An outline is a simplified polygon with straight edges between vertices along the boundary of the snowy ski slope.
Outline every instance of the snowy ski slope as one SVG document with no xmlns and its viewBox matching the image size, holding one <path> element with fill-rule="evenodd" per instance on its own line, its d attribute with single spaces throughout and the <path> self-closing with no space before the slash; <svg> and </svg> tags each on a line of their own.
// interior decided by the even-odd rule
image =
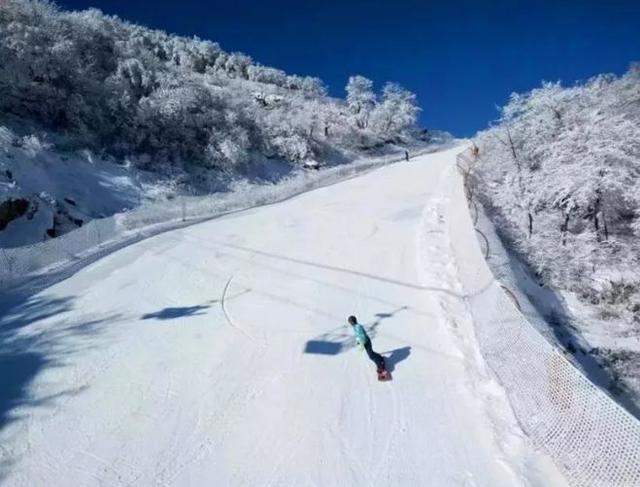
<svg viewBox="0 0 640 487">
<path fill-rule="evenodd" d="M 12 330 L 16 366 L 30 367 L 9 408 L 0 412 L 0 484 L 9 486 L 242 485 L 396 485 L 465 486 L 564 485 L 551 460 L 535 452 L 517 426 L 500 387 L 489 378 L 474 339 L 471 320 L 458 296 L 460 288 L 440 207 L 453 179 L 445 177 L 454 167 L 457 148 L 391 166 L 269 206 L 257 208 L 157 236 L 113 253 L 34 297 L 0 319 L 0 330 Z M 354 312 L 370 331 L 375 349 L 387 355 L 394 381 L 378 384 L 373 364 L 355 346 L 345 319 Z"/>
</svg>

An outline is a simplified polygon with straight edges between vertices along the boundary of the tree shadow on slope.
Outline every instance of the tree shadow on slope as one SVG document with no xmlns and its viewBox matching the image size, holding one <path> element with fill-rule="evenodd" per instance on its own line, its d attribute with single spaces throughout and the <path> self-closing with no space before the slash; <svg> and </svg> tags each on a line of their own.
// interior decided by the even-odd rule
<svg viewBox="0 0 640 487">
<path fill-rule="evenodd" d="M 27 298 L 5 293 L 0 295 L 0 370 L 0 435 L 13 423 L 30 417 L 37 409 L 54 407 L 54 403 L 65 397 L 76 395 L 84 390 L 85 386 L 70 387 L 60 386 L 57 391 L 54 386 L 48 385 L 46 394 L 32 389 L 35 379 L 47 369 L 66 367 L 74 354 L 91 347 L 83 338 L 94 334 L 106 324 L 118 319 L 115 315 L 79 321 L 69 321 L 66 314 L 73 309 L 73 297 L 52 298 L 43 296 L 35 296 Z M 8 449 L 0 449 L 0 481 L 4 478 L 15 459 Z"/>
<path fill-rule="evenodd" d="M 195 305 L 197 306 L 177 307 L 168 307 L 156 312 L 144 314 L 142 317 L 143 320 L 153 319 L 162 320 L 171 320 L 194 316 L 198 316 L 207 314 L 203 311 L 211 307 L 208 305 Z"/>
<path fill-rule="evenodd" d="M 182 236 L 183 241 L 187 239 L 197 241 L 200 248 L 207 248 L 214 249 L 219 255 L 230 258 L 251 266 L 258 266 L 263 269 L 297 281 L 304 281 L 316 284 L 325 287 L 352 294 L 360 298 L 364 298 L 376 301 L 385 305 L 398 306 L 399 304 L 382 296 L 363 293 L 361 289 L 352 288 L 345 284 L 341 284 L 302 272 L 296 272 L 273 265 L 266 264 L 264 260 L 262 261 L 257 260 L 249 253 L 247 257 L 243 257 L 238 253 L 221 251 L 218 249 L 219 245 L 210 246 L 204 240 L 196 238 Z M 402 309 L 409 310 L 414 313 L 423 316 L 432 316 L 431 314 L 416 308 L 408 306 L 402 306 Z M 246 292 L 251 291 L 267 295 L 257 289 L 244 291 Z M 322 314 L 329 316 L 331 314 L 319 312 Z M 296 304 L 295 307 L 303 307 Z M 244 248 L 240 250 L 244 253 Z"/>
<path fill-rule="evenodd" d="M 175 320 L 188 317 L 205 315 L 207 309 L 211 308 L 212 305 L 219 303 L 231 301 L 253 291 L 251 288 L 247 288 L 234 294 L 224 297 L 220 300 L 214 299 L 204 302 L 203 304 L 190 306 L 167 307 L 155 312 L 145 314 L 141 316 L 142 320 L 154 319 L 163 321 L 166 320 Z"/>
<path fill-rule="evenodd" d="M 291 263 L 339 273 L 346 274 L 405 288 L 421 291 L 422 290 L 426 291 L 439 292 L 458 298 L 464 297 L 460 294 L 445 288 L 426 286 L 419 283 L 407 282 L 389 277 L 377 275 L 353 269 L 322 263 L 264 251 L 262 250 L 221 241 L 211 241 L 214 245 L 268 258 Z"/>
</svg>

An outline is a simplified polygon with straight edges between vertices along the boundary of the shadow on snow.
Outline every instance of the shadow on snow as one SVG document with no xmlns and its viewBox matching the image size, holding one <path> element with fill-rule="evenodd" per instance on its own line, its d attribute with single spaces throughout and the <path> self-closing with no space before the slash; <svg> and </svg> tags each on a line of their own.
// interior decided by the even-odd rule
<svg viewBox="0 0 640 487">
<path fill-rule="evenodd" d="M 153 319 L 162 320 L 171 320 L 175 319 L 203 315 L 207 313 L 202 312 L 211 306 L 205 305 L 195 305 L 197 306 L 181 307 L 168 307 L 153 313 L 148 313 L 142 316 L 143 320 Z"/>
<path fill-rule="evenodd" d="M 75 395 L 83 391 L 87 387 L 83 385 L 70 388 L 58 387 L 48 385 L 46 394 L 32 387 L 37 376 L 47 369 L 67 367 L 73 355 L 92 346 L 85 338 L 95 334 L 103 327 L 119 319 L 118 315 L 110 315 L 95 319 L 90 318 L 79 321 L 69 321 L 67 313 L 73 309 L 73 297 L 28 296 L 15 291 L 0 293 L 0 434 L 13 422 L 29 417 L 38 409 L 54 407 L 54 403 L 62 398 Z M 8 452 L 0 449 L 0 483 L 15 460 Z"/>
<path fill-rule="evenodd" d="M 411 346 L 406 346 L 400 348 L 389 351 L 384 352 L 380 352 L 385 358 L 385 363 L 387 368 L 389 372 L 394 372 L 396 365 L 401 362 L 407 359 L 411 352 Z"/>
<path fill-rule="evenodd" d="M 356 343 L 355 338 L 351 330 L 349 325 L 345 324 L 322 334 L 306 342 L 303 353 L 325 355 L 337 355 L 355 347 Z M 376 337 L 379 325 L 383 321 L 391 318 L 399 312 L 409 309 L 405 306 L 402 306 L 392 311 L 384 313 L 378 313 L 374 314 L 375 320 L 369 325 L 364 324 L 367 333 L 372 340 Z M 409 356 L 411 347 L 404 347 L 381 354 L 392 354 L 385 358 L 391 372 L 393 370 L 393 366 L 397 363 L 405 359 Z"/>
</svg>

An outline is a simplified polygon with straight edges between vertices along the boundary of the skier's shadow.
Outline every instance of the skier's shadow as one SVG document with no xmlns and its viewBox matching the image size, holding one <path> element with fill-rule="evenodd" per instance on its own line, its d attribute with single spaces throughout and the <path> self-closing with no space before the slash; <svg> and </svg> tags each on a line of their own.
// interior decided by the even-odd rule
<svg viewBox="0 0 640 487">
<path fill-rule="evenodd" d="M 411 352 L 411 347 L 409 346 L 404 347 L 380 353 L 385 356 L 385 363 L 387 368 L 390 372 L 394 372 L 396 364 L 401 362 L 408 358 Z"/>
</svg>

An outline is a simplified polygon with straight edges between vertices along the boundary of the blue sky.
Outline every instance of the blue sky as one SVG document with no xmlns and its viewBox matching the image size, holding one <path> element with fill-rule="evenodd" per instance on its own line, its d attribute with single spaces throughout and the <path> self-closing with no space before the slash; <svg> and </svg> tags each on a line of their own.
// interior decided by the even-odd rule
<svg viewBox="0 0 640 487">
<path fill-rule="evenodd" d="M 245 52 L 262 64 L 278 67 L 292 73 L 318 76 L 326 82 L 332 95 L 343 96 L 345 83 L 350 74 L 362 74 L 374 80 L 379 89 L 386 80 L 396 81 L 415 92 L 422 107 L 421 123 L 427 127 L 444 129 L 461 136 L 471 135 L 489 124 L 498 114 L 496 107 L 503 104 L 512 91 L 525 91 L 538 86 L 543 79 L 571 84 L 602 72 L 623 73 L 631 62 L 640 60 L 640 1 L 588 0 L 526 1 L 475 1 L 384 0 L 354 1 L 318 0 L 311 2 L 300 0 L 237 0 L 222 2 L 198 0 L 163 1 L 121 0 L 57 0 L 59 6 L 70 9 L 96 8 L 134 22 L 188 36 L 194 35 L 219 42 L 225 50 Z"/>
</svg>

